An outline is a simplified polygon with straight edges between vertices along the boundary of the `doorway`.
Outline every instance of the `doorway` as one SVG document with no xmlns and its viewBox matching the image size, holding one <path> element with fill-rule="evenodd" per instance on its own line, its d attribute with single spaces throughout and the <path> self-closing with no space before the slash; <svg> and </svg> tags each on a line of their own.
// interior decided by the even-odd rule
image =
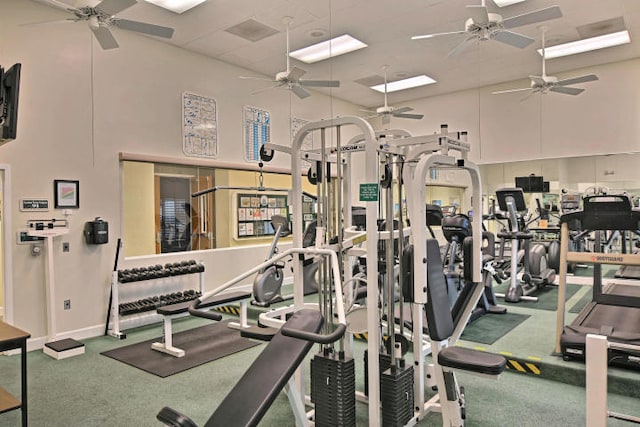
<svg viewBox="0 0 640 427">
<path fill-rule="evenodd" d="M 13 323 L 13 298 L 12 275 L 12 256 L 11 245 L 7 243 L 11 240 L 11 181 L 10 166 L 6 164 L 0 164 L 0 317 L 4 322 Z"/>
</svg>

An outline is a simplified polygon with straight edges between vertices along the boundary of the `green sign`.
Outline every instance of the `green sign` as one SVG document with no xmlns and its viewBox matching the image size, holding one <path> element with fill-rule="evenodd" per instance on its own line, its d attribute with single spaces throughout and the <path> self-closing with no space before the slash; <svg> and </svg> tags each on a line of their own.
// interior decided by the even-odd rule
<svg viewBox="0 0 640 427">
<path fill-rule="evenodd" d="M 377 183 L 367 183 L 363 184 L 360 184 L 359 193 L 359 201 L 365 202 L 372 201 L 378 201 L 378 196 L 379 192 Z"/>
</svg>

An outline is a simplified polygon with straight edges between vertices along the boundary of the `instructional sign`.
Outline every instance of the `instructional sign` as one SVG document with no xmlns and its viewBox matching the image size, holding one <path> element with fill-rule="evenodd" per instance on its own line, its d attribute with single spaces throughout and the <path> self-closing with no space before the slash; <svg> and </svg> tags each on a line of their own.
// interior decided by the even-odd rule
<svg viewBox="0 0 640 427">
<path fill-rule="evenodd" d="M 359 201 L 365 202 L 372 201 L 378 201 L 378 196 L 379 192 L 377 183 L 366 183 L 360 184 L 359 191 Z"/>
<path fill-rule="evenodd" d="M 49 211 L 49 200 L 47 199 L 29 198 L 20 199 L 20 211 Z"/>
<path fill-rule="evenodd" d="M 183 153 L 188 156 L 211 158 L 217 157 L 218 151 L 217 118 L 217 109 L 215 99 L 190 93 L 184 92 L 182 102 Z"/>
</svg>

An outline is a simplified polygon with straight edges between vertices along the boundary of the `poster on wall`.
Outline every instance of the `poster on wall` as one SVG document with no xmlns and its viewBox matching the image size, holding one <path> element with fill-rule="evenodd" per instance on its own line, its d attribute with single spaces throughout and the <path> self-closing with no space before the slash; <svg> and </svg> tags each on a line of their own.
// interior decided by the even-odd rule
<svg viewBox="0 0 640 427">
<path fill-rule="evenodd" d="M 217 157 L 218 153 L 217 114 L 216 101 L 212 98 L 185 92 L 182 97 L 182 119 L 183 141 L 183 151 L 186 156 L 196 157 L 213 158 Z"/>
<path fill-rule="evenodd" d="M 273 193 L 249 194 L 237 194 L 236 212 L 235 218 L 237 222 L 237 238 L 260 237 L 271 236 L 276 233 L 271 223 L 271 218 L 275 215 L 279 215 L 289 219 L 287 198 L 287 194 L 271 194 Z"/>
<path fill-rule="evenodd" d="M 245 157 L 246 161 L 255 162 L 260 161 L 259 153 L 261 146 L 270 141 L 270 113 L 265 110 L 250 106 L 245 106 L 243 110 L 243 132 Z"/>
</svg>

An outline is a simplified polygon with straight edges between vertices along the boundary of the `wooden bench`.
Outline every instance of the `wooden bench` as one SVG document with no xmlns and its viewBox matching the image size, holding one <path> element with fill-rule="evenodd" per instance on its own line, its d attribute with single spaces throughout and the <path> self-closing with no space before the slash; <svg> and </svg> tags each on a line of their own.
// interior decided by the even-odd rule
<svg viewBox="0 0 640 427">
<path fill-rule="evenodd" d="M 163 316 L 163 342 L 153 342 L 151 348 L 155 350 L 166 353 L 175 357 L 182 357 L 186 354 L 183 350 L 173 346 L 172 319 L 187 312 L 189 308 L 195 301 L 187 301 L 174 304 L 159 307 L 156 309 L 157 313 Z M 240 301 L 240 322 L 229 322 L 229 327 L 240 329 L 245 329 L 250 327 L 247 321 L 247 308 L 246 301 L 252 296 L 251 292 L 238 291 L 214 295 L 206 303 L 200 304 L 200 308 L 211 308 L 225 305 L 236 301 Z"/>
</svg>

